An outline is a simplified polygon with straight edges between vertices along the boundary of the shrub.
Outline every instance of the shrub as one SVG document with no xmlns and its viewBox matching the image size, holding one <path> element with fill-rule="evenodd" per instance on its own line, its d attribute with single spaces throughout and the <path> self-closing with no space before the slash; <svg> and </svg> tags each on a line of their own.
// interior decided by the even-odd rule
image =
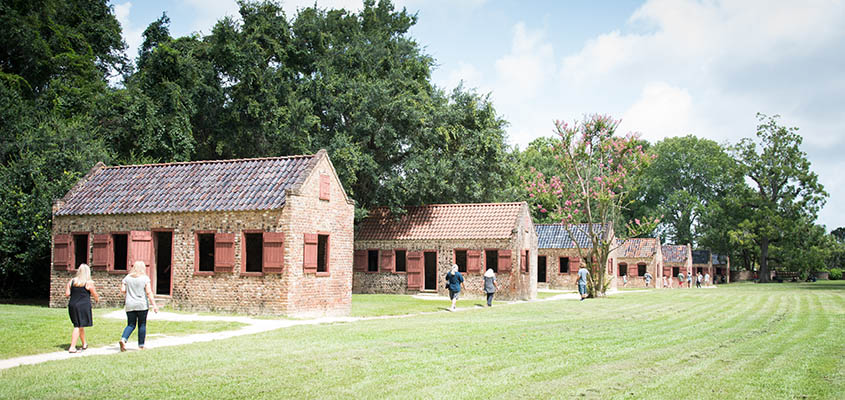
<svg viewBox="0 0 845 400">
<path fill-rule="evenodd" d="M 830 270 L 829 275 L 829 279 L 834 280 L 838 280 L 842 279 L 842 275 L 843 273 L 842 269 L 836 268 L 834 268 Z"/>
</svg>

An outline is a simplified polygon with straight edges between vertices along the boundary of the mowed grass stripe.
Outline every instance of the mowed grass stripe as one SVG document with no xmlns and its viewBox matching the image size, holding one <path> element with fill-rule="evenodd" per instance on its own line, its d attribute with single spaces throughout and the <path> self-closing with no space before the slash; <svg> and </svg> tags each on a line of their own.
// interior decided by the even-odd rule
<svg viewBox="0 0 845 400">
<path fill-rule="evenodd" d="M 781 398 L 808 392 L 812 398 L 842 398 L 841 374 L 843 345 L 841 288 L 824 284 L 810 287 L 782 285 L 730 285 L 708 290 L 690 289 L 623 295 L 603 300 L 538 302 L 455 313 L 438 313 L 398 319 L 377 320 L 327 326 L 303 326 L 228 340 L 104 357 L 90 357 L 8 370 L 0 373 L 0 398 L 114 398 L 126 393 L 149 398 L 430 398 L 570 398 L 576 396 L 590 398 Z M 748 384 L 787 370 L 809 366 L 820 366 L 800 373 L 792 391 Z M 792 358 L 788 356 L 814 335 L 829 344 Z M 780 353 L 771 348 L 775 338 L 788 346 Z M 145 385 L 137 389 L 138 374 L 143 374 Z M 758 335 L 767 326 L 771 335 Z M 704 355 L 692 358 L 693 351 Z"/>
<path fill-rule="evenodd" d="M 711 376 L 718 376 L 718 370 L 730 375 L 727 365 L 736 366 L 730 359 L 730 352 L 736 351 L 736 344 L 742 345 L 748 338 L 748 332 L 758 325 L 758 318 L 771 312 L 778 303 L 769 296 L 758 296 L 753 304 L 747 296 L 730 296 L 725 298 L 733 301 L 735 306 L 719 313 L 733 315 L 728 319 L 724 319 L 710 327 L 715 334 L 702 336 L 696 331 L 684 332 L 683 337 L 693 336 L 697 338 L 696 343 L 704 342 L 713 345 L 706 348 L 713 351 L 707 353 L 706 357 L 690 358 L 691 351 L 696 351 L 699 347 L 682 345 L 687 341 L 682 341 L 680 346 L 674 348 L 674 354 L 670 354 L 659 367 L 659 378 L 645 383 L 645 388 L 640 394 L 647 397 L 655 396 L 688 397 L 712 396 L 720 397 L 725 394 L 718 391 L 707 393 L 706 389 L 715 379 Z M 715 374 L 703 373 L 714 370 Z"/>
</svg>

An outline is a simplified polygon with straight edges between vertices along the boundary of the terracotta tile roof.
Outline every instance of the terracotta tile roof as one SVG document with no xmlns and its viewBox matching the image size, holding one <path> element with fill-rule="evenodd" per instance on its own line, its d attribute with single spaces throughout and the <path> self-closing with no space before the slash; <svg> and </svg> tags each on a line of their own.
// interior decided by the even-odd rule
<svg viewBox="0 0 845 400">
<path fill-rule="evenodd" d="M 711 254 L 710 250 L 692 250 L 692 264 L 707 264 L 710 262 Z"/>
<path fill-rule="evenodd" d="M 592 244 L 591 239 L 588 235 L 588 224 L 575 224 L 569 225 L 569 231 L 566 224 L 538 224 L 534 226 L 538 236 L 538 248 L 545 249 L 557 249 L 576 248 L 576 240 L 579 248 L 592 248 Z M 603 225 L 597 223 L 593 224 L 593 231 L 604 233 Z M 568 234 L 570 229 L 575 240 Z"/>
<path fill-rule="evenodd" d="M 688 254 L 686 245 L 663 245 L 661 248 L 662 253 L 664 262 L 671 263 L 686 263 Z"/>
<path fill-rule="evenodd" d="M 655 238 L 632 238 L 624 241 L 617 251 L 618 257 L 621 258 L 646 258 L 653 257 L 657 252 L 659 245 L 659 241 Z"/>
<path fill-rule="evenodd" d="M 354 240 L 398 240 L 433 239 L 491 239 L 508 238 L 512 236 L 512 232 L 517 226 L 518 217 L 525 203 L 453 204 L 430 205 L 406 208 L 407 213 L 396 219 L 387 208 L 380 207 L 372 210 L 369 215 L 360 224 Z"/>
<path fill-rule="evenodd" d="M 312 164 L 324 150 L 314 155 L 269 158 L 190 162 L 102 167 L 96 168 L 64 197 L 60 203 L 55 215 L 82 215 L 181 212 L 223 211 L 279 209 L 285 205 L 286 191 L 298 184 L 307 176 Z"/>
</svg>

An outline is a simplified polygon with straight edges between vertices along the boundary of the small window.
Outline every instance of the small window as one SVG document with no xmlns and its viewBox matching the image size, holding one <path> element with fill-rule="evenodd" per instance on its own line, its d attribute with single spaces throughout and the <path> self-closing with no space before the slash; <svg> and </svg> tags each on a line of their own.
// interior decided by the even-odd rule
<svg viewBox="0 0 845 400">
<path fill-rule="evenodd" d="M 328 272 L 328 249 L 329 235 L 318 235 L 317 273 Z"/>
<path fill-rule="evenodd" d="M 395 265 L 394 272 L 406 272 L 406 250 L 395 250 Z"/>
<path fill-rule="evenodd" d="M 127 270 L 128 248 L 128 234 L 112 234 L 113 262 L 113 270 L 122 271 Z"/>
<path fill-rule="evenodd" d="M 498 250 L 485 250 L 486 264 L 486 269 L 492 269 L 496 273 L 498 273 L 498 259 L 499 255 Z"/>
<path fill-rule="evenodd" d="M 570 271 L 569 258 L 567 257 L 560 257 L 559 260 L 560 269 L 560 273 L 564 274 L 565 273 L 569 273 Z"/>
<path fill-rule="evenodd" d="M 244 233 L 245 243 L 245 272 L 262 272 L 263 268 L 263 233 Z"/>
<path fill-rule="evenodd" d="M 628 273 L 627 268 L 628 270 L 628 268 L 627 264 L 619 264 L 619 270 L 618 272 L 619 276 L 626 276 Z"/>
<path fill-rule="evenodd" d="M 215 244 L 213 232 L 208 234 L 197 234 L 198 250 L 199 254 L 198 255 L 199 263 L 198 270 L 202 272 L 214 272 L 215 250 Z"/>
<path fill-rule="evenodd" d="M 647 272 L 647 268 L 645 264 L 638 264 L 638 276 L 645 276 L 646 272 Z"/>
<path fill-rule="evenodd" d="M 459 272 L 463 273 L 467 273 L 467 250 L 455 250 L 455 264 L 458 264 Z"/>
<path fill-rule="evenodd" d="M 367 271 L 370 272 L 377 272 L 378 270 L 378 250 L 368 250 L 368 267 Z"/>
<path fill-rule="evenodd" d="M 73 234 L 74 248 L 74 268 L 76 269 L 82 264 L 88 264 L 88 234 Z"/>
<path fill-rule="evenodd" d="M 672 270 L 672 277 L 678 277 L 680 272 L 680 271 L 679 267 L 673 267 Z"/>
</svg>

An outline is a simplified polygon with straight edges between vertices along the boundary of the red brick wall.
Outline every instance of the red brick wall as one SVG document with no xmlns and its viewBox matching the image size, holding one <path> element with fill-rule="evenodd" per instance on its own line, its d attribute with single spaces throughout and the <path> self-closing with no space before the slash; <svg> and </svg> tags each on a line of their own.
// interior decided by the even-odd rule
<svg viewBox="0 0 845 400">
<path fill-rule="evenodd" d="M 286 208 L 279 210 L 228 212 L 147 214 L 90 216 L 54 216 L 53 235 L 76 232 L 106 233 L 170 228 L 173 232 L 172 299 L 170 304 L 178 308 L 197 310 L 238 312 L 254 314 L 286 314 L 290 315 L 317 314 L 345 315 L 349 313 L 350 304 L 352 257 L 353 205 L 347 202 L 327 159 L 323 158 L 298 193 L 288 193 Z M 257 230 L 285 233 L 285 265 L 281 274 L 242 274 L 242 234 L 243 230 Z M 195 254 L 195 231 L 207 230 L 235 234 L 235 267 L 233 272 L 217 272 L 208 276 L 194 274 Z M 311 233 L 324 232 L 330 234 L 330 270 L 327 276 L 305 275 L 302 268 L 303 235 L 306 231 Z M 102 299 L 100 306 L 122 306 L 124 297 L 119 293 L 119 285 L 126 272 L 94 271 L 92 275 Z M 51 277 L 50 306 L 63 308 L 67 303 L 64 293 L 65 284 L 74 272 L 52 270 Z M 319 200 L 319 174 L 330 173 L 332 183 L 329 201 Z"/>
</svg>

